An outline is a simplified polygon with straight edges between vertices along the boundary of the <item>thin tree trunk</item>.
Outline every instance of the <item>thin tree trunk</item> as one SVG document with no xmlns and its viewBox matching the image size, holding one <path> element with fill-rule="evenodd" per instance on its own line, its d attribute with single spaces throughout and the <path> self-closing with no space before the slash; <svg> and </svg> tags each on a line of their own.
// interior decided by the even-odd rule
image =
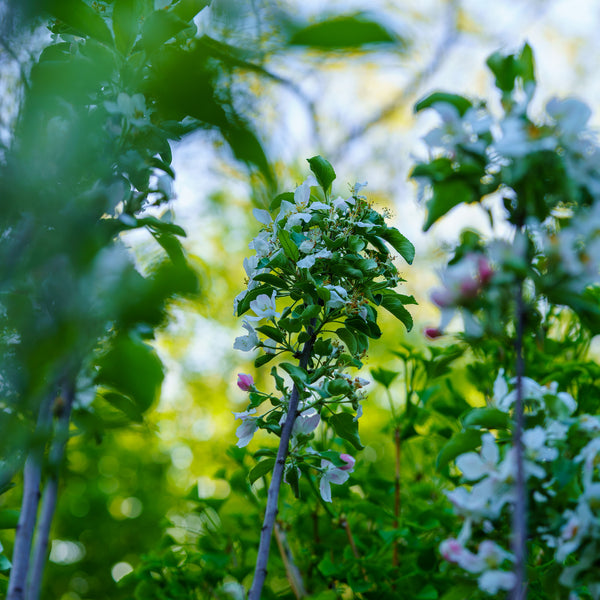
<svg viewBox="0 0 600 600">
<path fill-rule="evenodd" d="M 283 477 L 285 463 L 288 453 L 292 429 L 297 416 L 300 392 L 296 384 L 294 384 L 289 404 L 286 420 L 282 429 L 279 446 L 267 498 L 267 503 L 264 520 L 261 532 L 257 561 L 252 586 L 249 592 L 248 600 L 259 600 L 267 573 L 267 568 L 271 539 L 274 525 L 278 510 L 278 499 Z M 300 359 L 299 365 L 303 370 L 307 367 L 314 342 L 313 334 L 304 345 Z"/>
<path fill-rule="evenodd" d="M 75 394 L 73 382 L 69 382 L 63 386 L 63 395 L 64 405 L 56 423 L 56 429 L 49 455 L 49 469 L 48 478 L 45 484 L 42 499 L 39 520 L 33 545 L 32 556 L 32 564 L 27 583 L 26 600 L 38 600 L 40 593 L 44 569 L 46 562 L 50 530 L 57 502 L 59 474 L 65 447 L 68 440 L 71 410 Z"/>
<path fill-rule="evenodd" d="M 7 600 L 24 600 L 27 575 L 29 567 L 32 543 L 40 497 L 40 488 L 45 442 L 51 422 L 51 413 L 54 396 L 50 394 L 41 402 L 35 433 L 34 445 L 30 451 L 24 467 L 24 483 L 21 510 L 16 530 Z"/>
</svg>

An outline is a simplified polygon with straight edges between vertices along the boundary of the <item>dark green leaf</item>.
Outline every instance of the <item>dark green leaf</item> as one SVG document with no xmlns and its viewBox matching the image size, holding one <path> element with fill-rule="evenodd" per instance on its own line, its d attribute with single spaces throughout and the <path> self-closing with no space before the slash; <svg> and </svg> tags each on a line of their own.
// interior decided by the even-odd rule
<svg viewBox="0 0 600 600">
<path fill-rule="evenodd" d="M 248 476 L 251 485 L 260 478 L 270 472 L 273 468 L 275 464 L 275 458 L 268 458 L 261 461 L 254 466 L 250 472 Z"/>
<path fill-rule="evenodd" d="M 18 523 L 19 517 L 19 511 L 10 509 L 4 509 L 0 511 L 0 529 L 12 529 L 16 528 Z"/>
<path fill-rule="evenodd" d="M 474 430 L 467 430 L 453 436 L 451 440 L 444 445 L 437 458 L 436 466 L 439 470 L 444 467 L 451 461 L 462 454 L 476 449 L 481 444 L 481 432 Z"/>
<path fill-rule="evenodd" d="M 335 180 L 336 176 L 334 169 L 328 161 L 319 155 L 318 155 L 311 158 L 307 159 L 311 169 L 322 188 L 326 196 L 328 195 L 331 189 L 331 183 Z"/>
<path fill-rule="evenodd" d="M 404 305 L 402 296 L 392 291 L 387 291 L 382 294 L 381 306 L 387 310 L 403 323 L 409 332 L 413 326 L 413 321 L 412 317 Z"/>
<path fill-rule="evenodd" d="M 266 364 L 275 358 L 275 354 L 265 354 L 256 358 L 254 362 L 254 367 L 258 368 Z"/>
<path fill-rule="evenodd" d="M 412 264 L 415 254 L 415 249 L 413 244 L 395 228 L 384 228 L 377 232 L 379 236 L 389 242 L 400 255 L 405 259 L 408 264 Z"/>
<path fill-rule="evenodd" d="M 290 45 L 299 45 L 322 49 L 353 48 L 371 44 L 387 44 L 397 42 L 387 29 L 379 23 L 352 16 L 343 16 L 310 25 L 294 33 L 289 41 Z"/>
<path fill-rule="evenodd" d="M 150 53 L 156 50 L 169 40 L 189 26 L 187 22 L 179 17 L 174 13 L 162 10 L 157 10 L 151 14 L 145 19 L 142 31 L 142 40 L 143 46 L 146 52 Z"/>
<path fill-rule="evenodd" d="M 308 319 L 316 318 L 320 314 L 322 307 L 318 305 L 313 304 L 308 306 L 304 309 L 302 313 L 302 318 L 304 322 Z"/>
<path fill-rule="evenodd" d="M 48 0 L 45 5 L 46 10 L 52 15 L 67 24 L 85 37 L 90 37 L 103 43 L 112 45 L 113 41 L 111 33 L 103 18 L 98 14 L 89 6 L 81 0 Z"/>
<path fill-rule="evenodd" d="M 103 398 L 113 406 L 124 413 L 131 421 L 138 423 L 143 422 L 143 415 L 136 403 L 128 397 L 121 394 L 108 392 L 101 394 Z"/>
<path fill-rule="evenodd" d="M 351 443 L 356 449 L 360 450 L 364 448 L 360 441 L 358 430 L 358 425 L 357 421 L 354 421 L 354 417 L 348 413 L 339 413 L 332 415 L 329 419 L 329 423 L 334 429 L 337 435 Z"/>
<path fill-rule="evenodd" d="M 256 328 L 255 330 L 263 334 L 277 342 L 283 344 L 285 341 L 285 335 L 278 329 L 272 326 L 268 325 L 264 325 Z"/>
<path fill-rule="evenodd" d="M 287 465 L 285 473 L 285 478 L 286 482 L 290 485 L 294 494 L 295 498 L 300 498 L 299 485 L 299 475 L 297 467 L 294 465 Z"/>
<path fill-rule="evenodd" d="M 468 109 L 473 106 L 471 101 L 462 96 L 454 94 L 441 92 L 434 92 L 416 103 L 415 108 L 415 112 L 418 112 L 427 108 L 431 107 L 437 103 L 445 103 L 454 106 L 459 112 L 460 116 L 464 116 Z"/>
<path fill-rule="evenodd" d="M 253 276 L 253 280 L 256 281 L 266 283 L 271 285 L 276 288 L 282 288 L 286 285 L 284 281 L 279 277 L 273 274 L 269 273 L 264 273 Z"/>
</svg>

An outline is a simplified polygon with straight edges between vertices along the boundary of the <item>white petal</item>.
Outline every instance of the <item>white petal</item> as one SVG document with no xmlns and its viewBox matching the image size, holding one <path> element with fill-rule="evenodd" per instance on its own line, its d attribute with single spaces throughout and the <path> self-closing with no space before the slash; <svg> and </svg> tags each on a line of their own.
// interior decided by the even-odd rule
<svg viewBox="0 0 600 600">
<path fill-rule="evenodd" d="M 269 225 L 272 221 L 271 216 L 267 210 L 255 208 L 253 210 L 253 214 L 257 221 L 265 225 Z"/>
</svg>

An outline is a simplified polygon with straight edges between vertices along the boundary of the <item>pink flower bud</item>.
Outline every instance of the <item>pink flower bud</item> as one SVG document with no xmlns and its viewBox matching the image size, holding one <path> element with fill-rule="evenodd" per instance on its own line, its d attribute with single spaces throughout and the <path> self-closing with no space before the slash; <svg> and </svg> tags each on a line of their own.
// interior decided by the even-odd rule
<svg viewBox="0 0 600 600">
<path fill-rule="evenodd" d="M 424 329 L 424 333 L 426 337 L 433 340 L 444 335 L 442 330 L 438 328 L 434 327 L 429 327 Z"/>
<path fill-rule="evenodd" d="M 487 284 L 493 276 L 494 272 L 491 266 L 485 257 L 481 256 L 478 260 L 478 270 L 479 278 L 482 284 Z"/>
<path fill-rule="evenodd" d="M 238 376 L 237 386 L 243 391 L 249 391 L 254 385 L 254 380 L 252 376 L 253 375 L 240 373 Z"/>
<path fill-rule="evenodd" d="M 470 279 L 464 279 L 460 284 L 460 292 L 463 299 L 469 299 L 473 298 L 478 295 L 480 284 L 477 280 L 469 278 Z"/>
<path fill-rule="evenodd" d="M 341 470 L 346 471 L 352 471 L 354 467 L 355 463 L 355 458 L 348 454 L 340 454 L 340 459 L 346 463 L 344 466 L 337 467 Z"/>
</svg>

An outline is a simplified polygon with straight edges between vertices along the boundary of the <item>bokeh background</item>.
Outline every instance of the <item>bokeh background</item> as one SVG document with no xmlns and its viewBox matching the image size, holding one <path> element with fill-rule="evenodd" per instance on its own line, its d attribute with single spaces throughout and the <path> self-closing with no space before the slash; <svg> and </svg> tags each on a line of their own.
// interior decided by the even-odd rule
<svg viewBox="0 0 600 600">
<path fill-rule="evenodd" d="M 368 368 L 402 369 L 402 361 L 394 352 L 406 345 L 425 349 L 424 326 L 437 323 L 437 310 L 428 303 L 428 291 L 436 282 L 436 270 L 464 226 L 491 233 L 486 215 L 479 207 L 461 207 L 426 235 L 422 231 L 424 209 L 417 201 L 417 187 L 408 177 L 415 157 L 425 152 L 419 140 L 437 121 L 433 114 L 414 115 L 413 106 L 419 98 L 439 88 L 496 102 L 484 61 L 494 50 L 514 50 L 527 40 L 535 51 L 539 87 L 533 107 L 541 107 L 553 96 L 575 95 L 587 101 L 594 111 L 593 124 L 598 124 L 600 37 L 600 5 L 594 0 L 449 0 L 335 1 L 215 0 L 194 19 L 200 33 L 245 50 L 245 59 L 260 65 L 261 73 L 223 74 L 223 89 L 234 98 L 236 109 L 253 124 L 276 175 L 276 193 L 293 189 L 309 174 L 306 158 L 320 153 L 334 165 L 338 176 L 333 191 L 344 196 L 355 181 L 368 181 L 367 196 L 379 206 L 391 209 L 394 225 L 416 245 L 418 255 L 412 268 L 399 265 L 407 281 L 402 292 L 414 294 L 420 305 L 414 308 L 415 326 L 410 334 L 392 320 L 384 321 L 384 338 L 374 346 L 362 376 L 369 377 Z M 252 218 L 252 207 L 267 208 L 271 195 L 258 175 L 237 162 L 219 133 L 198 131 L 172 146 L 176 197 L 159 212 L 169 211 L 187 233 L 184 245 L 201 281 L 198 296 L 170 304 L 168 324 L 161 329 L 154 344 L 166 368 L 161 397 L 142 422 L 130 428 L 109 430 L 96 444 L 80 436 L 69 441 L 44 597 L 71 600 L 131 597 L 129 590 L 116 584 L 164 543 L 183 542 L 213 525 L 191 508 L 190 499 L 227 500 L 236 482 L 228 477 L 240 456 L 231 450 L 236 426 L 231 412 L 245 409 L 246 396 L 235 385 L 238 372 L 253 372 L 260 386 L 266 375 L 253 371 L 252 356 L 232 350 L 233 339 L 242 333 L 240 320 L 233 316 L 233 299 L 244 287 L 243 259 L 260 225 Z M 8 26 L 15 2 L 0 2 L 0 18 L 5 24 L 0 46 L 0 143 L 9 145 L 30 67 L 52 38 L 41 18 L 13 28 Z M 318 21 L 338 14 L 361 13 L 385 25 L 397 40 L 392 45 L 356 50 L 328 51 L 285 44 L 285 23 Z M 385 477 L 393 471 L 392 440 L 383 432 L 390 415 L 385 389 L 372 384 L 360 435 L 366 447 L 357 462 Z M 143 232 L 122 235 L 142 272 L 151 268 L 160 250 Z M 406 477 L 417 477 L 426 447 L 421 442 L 407 448 L 402 460 Z M 476 391 L 459 378 L 455 385 L 468 403 L 482 402 Z M 391 390 L 396 402 L 401 403 L 404 384 L 400 378 Z M 17 505 L 18 497 L 11 493 L 0 497 L 4 508 Z M 11 532 L 0 530 L 0 542 L 10 548 Z M 257 435 L 256 445 L 274 442 Z M 155 9 L 170 4 L 155 0 Z"/>
</svg>

